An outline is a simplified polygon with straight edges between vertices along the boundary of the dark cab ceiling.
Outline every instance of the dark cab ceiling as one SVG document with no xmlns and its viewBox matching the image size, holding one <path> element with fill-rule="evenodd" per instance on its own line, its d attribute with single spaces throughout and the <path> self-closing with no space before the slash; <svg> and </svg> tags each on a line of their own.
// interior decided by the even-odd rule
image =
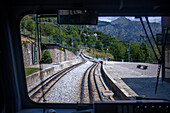
<svg viewBox="0 0 170 113">
<path fill-rule="evenodd" d="M 26 11 L 27 10 L 32 10 L 40 12 L 48 11 L 46 12 L 56 11 L 59 9 L 84 9 L 95 10 L 100 15 L 106 16 L 113 15 L 169 15 L 170 13 L 170 6 L 168 1 L 166 0 L 13 0 L 10 2 L 9 3 L 10 0 L 7 0 L 6 4 L 4 5 L 7 6 L 9 8 L 13 7 L 14 8 L 21 8 Z"/>
</svg>

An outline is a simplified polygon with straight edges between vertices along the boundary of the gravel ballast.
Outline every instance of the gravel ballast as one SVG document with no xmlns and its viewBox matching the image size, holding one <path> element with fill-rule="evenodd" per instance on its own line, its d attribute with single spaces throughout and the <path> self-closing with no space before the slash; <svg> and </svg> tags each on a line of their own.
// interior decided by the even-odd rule
<svg viewBox="0 0 170 113">
<path fill-rule="evenodd" d="M 84 73 L 86 69 L 92 65 L 92 62 L 87 61 L 86 63 L 74 69 L 68 73 L 57 82 L 55 86 L 51 89 L 45 97 L 46 101 L 47 100 L 46 102 L 51 103 L 75 103 L 80 102 L 80 91 L 82 78 Z"/>
</svg>

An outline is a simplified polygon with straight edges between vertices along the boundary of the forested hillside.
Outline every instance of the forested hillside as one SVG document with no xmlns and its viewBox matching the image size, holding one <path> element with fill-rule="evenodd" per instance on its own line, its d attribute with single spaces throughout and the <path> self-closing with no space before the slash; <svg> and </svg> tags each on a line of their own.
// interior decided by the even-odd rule
<svg viewBox="0 0 170 113">
<path fill-rule="evenodd" d="M 112 55 L 112 56 L 110 60 L 120 60 L 124 59 L 127 62 L 129 57 L 131 61 L 144 62 L 155 62 L 153 53 L 151 51 L 146 42 L 141 43 L 135 42 L 137 41 L 124 42 L 118 39 L 117 36 L 113 36 L 106 34 L 102 32 L 96 31 L 93 32 L 92 29 L 89 28 L 85 25 L 58 25 L 57 22 L 57 18 L 38 18 L 38 22 L 43 22 L 45 23 L 38 24 L 39 36 L 40 34 L 39 39 L 41 36 L 41 43 L 59 43 L 68 48 L 71 48 L 73 43 L 74 51 L 74 52 L 79 51 L 77 50 L 81 48 L 79 47 L 89 47 L 87 48 L 92 49 L 94 48 L 97 52 L 98 53 L 94 53 L 94 57 L 99 57 L 99 55 L 95 55 L 100 53 L 98 52 L 105 53 L 106 50 L 107 52 L 108 53 Z M 34 38 L 36 29 L 35 15 L 27 15 L 21 20 L 20 24 L 20 28 L 21 34 L 28 35 L 33 38 Z M 103 25 L 105 24 L 104 22 Z M 128 53 L 129 50 L 129 55 Z"/>
<path fill-rule="evenodd" d="M 110 22 L 107 22 L 99 21 L 97 26 L 89 26 L 89 28 L 91 28 L 95 33 L 95 31 L 99 31 L 109 35 L 112 36 L 114 36 L 119 37 L 117 38 L 123 41 L 126 40 L 126 41 L 131 40 L 138 42 L 142 42 L 146 41 L 145 39 L 140 36 L 145 36 L 145 32 L 144 31 L 141 23 L 139 22 L 141 21 L 132 21 L 128 19 L 125 17 L 119 17 L 119 18 Z M 150 23 L 152 30 L 154 35 L 156 35 L 156 33 L 161 33 L 161 27 L 160 23 L 157 23 L 153 22 L 155 23 Z M 145 26 L 147 31 L 149 31 L 149 29 L 145 21 L 144 20 L 144 24 Z M 148 32 L 148 35 L 151 36 L 151 34 L 152 33 Z"/>
</svg>

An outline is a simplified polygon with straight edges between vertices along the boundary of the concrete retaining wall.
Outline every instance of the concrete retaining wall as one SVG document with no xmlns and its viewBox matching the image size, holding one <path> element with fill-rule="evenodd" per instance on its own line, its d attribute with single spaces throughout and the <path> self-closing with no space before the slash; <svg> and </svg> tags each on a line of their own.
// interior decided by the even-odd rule
<svg viewBox="0 0 170 113">
<path fill-rule="evenodd" d="M 103 76 L 104 74 L 104 78 L 105 77 L 107 82 L 110 86 L 110 87 L 116 91 L 120 98 L 120 99 L 125 100 L 129 100 L 129 99 L 118 87 L 115 83 L 115 82 L 112 78 L 106 71 L 104 68 L 104 66 L 102 62 L 102 66 L 101 71 Z"/>
<path fill-rule="evenodd" d="M 54 65 L 54 67 L 50 67 L 45 69 L 41 71 L 41 78 L 40 75 L 40 71 L 37 72 L 30 75 L 26 77 L 27 85 L 27 87 L 29 87 L 36 82 L 38 82 L 43 78 L 58 72 L 59 71 L 63 69 L 78 63 L 82 62 L 82 60 L 76 59 L 77 60 L 72 60 L 61 63 L 63 64 L 58 65 Z"/>
<path fill-rule="evenodd" d="M 49 67 L 51 68 L 47 68 L 41 71 L 41 78 L 40 75 L 40 71 L 34 73 L 26 77 L 27 85 L 27 87 L 31 87 L 29 86 L 32 85 L 34 83 L 38 82 L 43 78 L 49 75 L 50 73 L 51 75 L 54 71 L 54 67 Z"/>
</svg>

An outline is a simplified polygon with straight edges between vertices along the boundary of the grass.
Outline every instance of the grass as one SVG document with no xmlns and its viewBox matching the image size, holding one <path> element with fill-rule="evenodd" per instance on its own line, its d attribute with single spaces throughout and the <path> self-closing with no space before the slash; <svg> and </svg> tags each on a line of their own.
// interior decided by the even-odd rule
<svg viewBox="0 0 170 113">
<path fill-rule="evenodd" d="M 25 68 L 25 75 L 27 76 L 36 72 L 40 70 L 39 68 Z"/>
</svg>

